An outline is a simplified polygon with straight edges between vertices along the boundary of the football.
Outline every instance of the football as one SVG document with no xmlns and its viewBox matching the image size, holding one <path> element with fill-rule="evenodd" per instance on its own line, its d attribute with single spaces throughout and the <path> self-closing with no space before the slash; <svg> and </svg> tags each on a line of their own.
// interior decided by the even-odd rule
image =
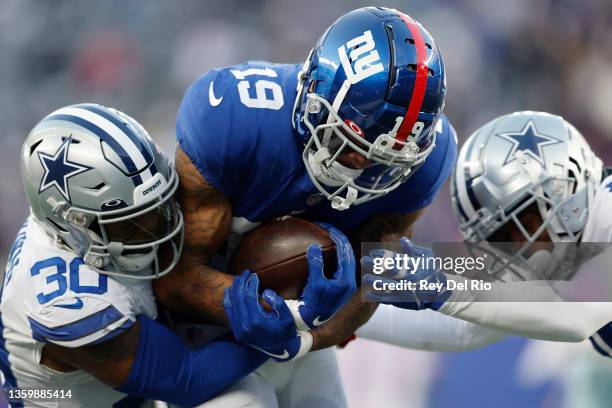
<svg viewBox="0 0 612 408">
<path fill-rule="evenodd" d="M 298 299 L 307 281 L 308 275 L 308 263 L 306 253 L 309 246 L 314 243 L 318 243 L 322 248 L 325 274 L 329 279 L 335 271 L 336 259 L 336 251 L 334 243 L 325 229 L 314 223 L 306 220 L 294 217 L 284 217 L 261 225 L 245 235 L 233 255 L 230 264 L 230 273 L 237 275 L 248 269 L 257 274 L 260 280 L 260 293 L 265 289 L 272 289 L 286 299 Z"/>
</svg>

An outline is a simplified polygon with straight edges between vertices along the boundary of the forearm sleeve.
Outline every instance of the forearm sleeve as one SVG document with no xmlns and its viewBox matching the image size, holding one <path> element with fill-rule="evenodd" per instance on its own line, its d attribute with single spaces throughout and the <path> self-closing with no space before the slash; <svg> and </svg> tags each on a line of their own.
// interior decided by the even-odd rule
<svg viewBox="0 0 612 408">
<path fill-rule="evenodd" d="M 612 320 L 612 302 L 563 302 L 551 288 L 527 282 L 501 283 L 493 283 L 493 290 L 476 293 L 468 291 L 455 291 L 450 299 L 438 310 L 442 313 L 494 329 L 531 338 L 554 341 L 579 342 L 586 339 Z M 538 294 L 532 299 L 543 299 L 538 302 L 528 302 L 510 301 L 523 298 L 526 291 L 531 291 Z"/>
<path fill-rule="evenodd" d="M 447 303 L 439 310 L 443 313 L 492 328 L 531 338 L 554 341 L 579 342 L 588 338 L 612 320 L 612 275 L 609 270 L 612 259 L 611 251 L 604 251 L 590 260 L 583 262 L 570 280 L 499 282 L 493 282 L 491 290 L 455 290 Z M 464 277 L 447 275 L 449 280 L 462 281 Z"/>
<path fill-rule="evenodd" d="M 380 305 L 370 320 L 356 332 L 358 337 L 382 342 L 408 348 L 429 351 L 455 352 L 472 350 L 493 343 L 506 336 L 508 333 L 484 327 L 464 320 L 455 318 L 430 310 L 416 311 L 397 308 L 389 305 Z"/>
<path fill-rule="evenodd" d="M 267 357 L 249 347 L 234 340 L 217 340 L 196 351 L 189 350 L 177 335 L 166 327 L 142 315 L 138 320 L 140 324 L 140 335 L 137 353 L 128 378 L 118 391 L 133 395 L 168 402 L 182 406 L 194 406 L 207 400 L 225 388 L 253 371 L 266 361 Z"/>
</svg>

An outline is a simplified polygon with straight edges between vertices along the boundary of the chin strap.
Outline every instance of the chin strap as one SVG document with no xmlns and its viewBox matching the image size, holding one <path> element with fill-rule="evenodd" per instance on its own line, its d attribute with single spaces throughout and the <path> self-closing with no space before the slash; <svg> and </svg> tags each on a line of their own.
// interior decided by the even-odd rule
<svg viewBox="0 0 612 408">
<path fill-rule="evenodd" d="M 97 255 L 92 254 L 89 250 L 85 255 L 84 258 L 85 263 L 99 269 L 103 268 L 105 266 L 105 262 L 103 258 Z"/>
<path fill-rule="evenodd" d="M 308 153 L 308 161 L 311 166 L 313 173 L 315 177 L 319 178 L 326 175 L 325 161 L 329 159 L 331 155 L 329 151 L 325 146 L 319 149 L 314 153 Z"/>
<path fill-rule="evenodd" d="M 347 186 L 347 192 L 345 197 L 334 196 L 331 200 L 331 205 L 333 209 L 341 211 L 348 209 L 356 200 L 358 195 L 358 191 L 351 186 Z"/>
<path fill-rule="evenodd" d="M 344 172 L 347 180 L 357 176 L 360 172 L 349 169 L 337 163 L 335 169 L 329 169 L 325 163 L 331 155 L 326 147 L 318 149 L 314 154 L 309 154 L 308 159 L 310 165 L 314 176 L 323 184 L 333 187 L 341 187 L 346 184 L 346 194 L 344 197 L 334 196 L 330 198 L 332 208 L 341 211 L 348 209 L 358 199 L 358 190 L 348 184 L 341 176 L 334 174 L 334 170 L 338 172 Z M 355 174 L 350 174 L 352 172 Z"/>
</svg>

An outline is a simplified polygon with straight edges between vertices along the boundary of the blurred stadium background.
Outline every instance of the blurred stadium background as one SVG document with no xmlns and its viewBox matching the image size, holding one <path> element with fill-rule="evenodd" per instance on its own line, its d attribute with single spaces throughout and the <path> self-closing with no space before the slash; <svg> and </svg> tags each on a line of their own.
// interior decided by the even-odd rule
<svg viewBox="0 0 612 408">
<path fill-rule="evenodd" d="M 3 265 L 12 241 L 28 211 L 19 176 L 18 161 L 21 142 L 36 122 L 56 108 L 78 102 L 95 102 L 121 109 L 139 120 L 168 154 L 174 150 L 174 117 L 186 86 L 210 68 L 255 59 L 300 63 L 325 28 L 344 12 L 370 3 L 358 1 L 230 0 L 219 2 L 197 0 L 169 1 L 81 1 L 3 0 L 0 5 L 0 194 L 0 259 Z M 388 1 L 383 6 L 398 8 L 422 22 L 438 42 L 445 59 L 448 81 L 446 111 L 462 140 L 483 123 L 499 115 L 524 108 L 561 114 L 580 129 L 605 163 L 612 164 L 612 5 L 607 0 L 525 0 L 503 1 L 478 0 Z M 470 353 L 431 353 L 410 351 L 358 340 L 339 353 L 350 407 L 463 407 L 467 406 L 526 407 L 612 407 L 612 369 L 582 345 L 567 345 L 511 339 Z M 416 239 L 426 241 L 460 240 L 446 188 L 416 227 Z"/>
</svg>

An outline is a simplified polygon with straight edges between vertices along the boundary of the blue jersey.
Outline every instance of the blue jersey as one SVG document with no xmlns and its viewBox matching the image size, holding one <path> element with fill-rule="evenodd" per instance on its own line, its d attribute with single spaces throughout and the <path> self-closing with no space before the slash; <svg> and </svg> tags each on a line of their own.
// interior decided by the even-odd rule
<svg viewBox="0 0 612 408">
<path fill-rule="evenodd" d="M 444 115 L 438 125 L 435 148 L 422 166 L 403 184 L 388 195 L 342 211 L 332 209 L 330 202 L 321 195 L 311 181 L 302 159 L 303 144 L 292 126 L 292 112 L 296 94 L 297 74 L 301 66 L 293 64 L 275 64 L 264 62 L 248 62 L 243 64 L 213 70 L 197 79 L 185 94 L 177 117 L 177 136 L 179 144 L 205 179 L 215 188 L 229 196 L 233 209 L 233 215 L 251 222 L 262 222 L 278 216 L 299 213 L 306 218 L 322 221 L 329 221 L 347 233 L 374 214 L 393 213 L 409 213 L 425 207 L 432 201 L 449 175 L 455 161 L 457 149 L 456 134 Z"/>
</svg>

